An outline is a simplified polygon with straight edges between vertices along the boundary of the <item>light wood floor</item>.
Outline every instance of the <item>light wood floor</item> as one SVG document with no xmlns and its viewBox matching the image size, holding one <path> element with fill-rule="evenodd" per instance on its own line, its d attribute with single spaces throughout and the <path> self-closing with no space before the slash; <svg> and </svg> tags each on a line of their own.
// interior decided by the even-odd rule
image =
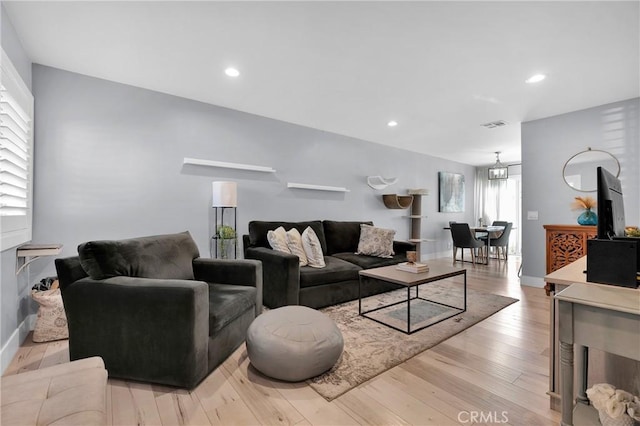
<svg viewBox="0 0 640 426">
<path fill-rule="evenodd" d="M 244 346 L 191 392 L 161 386 L 110 379 L 108 385 L 108 423 L 114 425 L 229 425 L 242 424 L 289 425 L 336 425 L 359 424 L 389 425 L 412 424 L 416 425 L 489 424 L 533 425 L 558 425 L 560 414 L 549 409 L 549 400 L 545 393 L 548 388 L 549 342 L 548 330 L 549 316 L 548 299 L 543 289 L 520 286 L 517 276 L 518 260 L 512 257 L 508 263 L 493 260 L 489 266 L 466 264 L 469 288 L 519 298 L 518 302 L 459 334 L 329 402 L 304 383 L 292 384 L 269 379 L 250 369 Z M 36 345 L 28 338 L 6 371 L 6 376 L 69 361 L 67 340 Z M 428 262 L 450 264 L 451 259 L 439 259 Z"/>
</svg>

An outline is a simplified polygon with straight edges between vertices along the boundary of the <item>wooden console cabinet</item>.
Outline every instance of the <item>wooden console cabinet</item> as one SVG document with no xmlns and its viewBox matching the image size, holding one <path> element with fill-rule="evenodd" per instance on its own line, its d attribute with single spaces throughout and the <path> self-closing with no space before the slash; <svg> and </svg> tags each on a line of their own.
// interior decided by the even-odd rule
<svg viewBox="0 0 640 426">
<path fill-rule="evenodd" d="M 552 297 L 576 283 L 589 287 L 594 287 L 593 294 L 612 293 L 627 294 L 626 300 L 633 306 L 640 309 L 640 289 L 629 289 L 603 284 L 588 282 L 586 278 L 587 259 L 584 255 L 576 261 L 545 276 L 545 280 L 550 287 L 550 327 L 549 331 L 550 341 L 550 355 L 549 386 L 550 408 L 557 411 L 561 410 L 561 385 L 560 375 L 561 359 L 560 332 L 561 314 L 557 297 Z M 640 394 L 640 361 L 637 356 L 626 358 L 624 354 L 619 354 L 616 348 L 605 348 L 606 353 L 595 346 L 589 353 L 589 383 L 608 383 L 637 395 Z M 601 333 L 606 325 L 611 327 L 612 323 L 604 323 L 593 328 L 593 333 Z M 599 304 L 604 302 L 605 298 L 601 296 Z M 636 337 L 640 338 L 640 334 Z"/>
<path fill-rule="evenodd" d="M 559 352 L 557 302 L 553 296 L 558 292 L 565 288 L 572 282 L 586 282 L 586 274 L 583 273 L 586 268 L 587 240 L 597 236 L 597 227 L 593 226 L 569 225 L 561 225 L 551 224 L 543 226 L 546 232 L 546 263 L 545 290 L 550 299 L 550 348 L 551 352 L 550 361 L 550 407 L 555 411 L 560 411 L 559 376 Z M 564 280 L 565 275 L 570 275 L 569 281 Z M 551 274 L 558 270 L 562 270 L 557 273 Z M 562 273 L 562 277 L 557 276 Z"/>
<path fill-rule="evenodd" d="M 622 357 L 629 361 L 640 361 L 640 294 L 638 290 L 605 285 L 592 285 L 588 283 L 575 283 L 557 294 L 554 298 L 558 301 L 559 323 L 560 358 L 562 422 L 563 426 L 599 424 L 597 411 L 589 406 L 586 394 L 589 367 L 588 354 L 590 350 L 597 349 Z M 577 392 L 576 418 L 574 418 L 574 368 L 577 375 Z M 633 369 L 623 369 L 627 376 L 633 375 Z M 629 392 L 634 393 L 634 389 L 626 388 Z M 607 381 L 617 387 L 618 383 Z"/>
<path fill-rule="evenodd" d="M 587 240 L 597 237 L 597 228 L 593 226 L 569 225 L 544 225 L 546 232 L 546 273 L 548 274 L 569 264 L 586 255 L 587 245 Z"/>
</svg>

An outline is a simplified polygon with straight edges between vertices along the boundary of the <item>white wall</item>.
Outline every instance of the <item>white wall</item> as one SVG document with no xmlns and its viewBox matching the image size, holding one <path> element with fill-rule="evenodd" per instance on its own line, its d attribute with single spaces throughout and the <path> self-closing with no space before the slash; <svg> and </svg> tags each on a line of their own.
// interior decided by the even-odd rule
<svg viewBox="0 0 640 426">
<path fill-rule="evenodd" d="M 541 285 L 546 271 L 544 224 L 577 224 L 576 219 L 579 213 L 571 210 L 570 205 L 574 197 L 585 195 L 596 197 L 596 192 L 590 193 L 579 192 L 566 185 L 562 176 L 563 164 L 573 155 L 588 148 L 605 150 L 616 156 L 621 166 L 620 178 L 622 182 L 627 223 L 631 225 L 640 225 L 640 135 L 639 131 L 640 98 L 623 101 L 538 120 L 522 123 L 523 218 L 523 284 Z M 538 220 L 527 220 L 527 211 L 538 211 Z"/>
</svg>

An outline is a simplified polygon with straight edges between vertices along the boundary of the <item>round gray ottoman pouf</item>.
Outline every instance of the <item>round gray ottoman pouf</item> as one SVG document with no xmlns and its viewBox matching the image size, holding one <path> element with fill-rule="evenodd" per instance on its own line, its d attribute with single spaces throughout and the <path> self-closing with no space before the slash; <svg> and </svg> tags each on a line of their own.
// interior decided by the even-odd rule
<svg viewBox="0 0 640 426">
<path fill-rule="evenodd" d="M 318 311 L 304 306 L 287 306 L 265 312 L 254 320 L 247 331 L 246 344 L 248 355 L 252 365 L 263 374 L 277 379 L 294 382 L 304 380 L 318 375 L 330 369 L 338 360 L 342 352 L 344 343 L 341 332 L 330 318 Z"/>
</svg>

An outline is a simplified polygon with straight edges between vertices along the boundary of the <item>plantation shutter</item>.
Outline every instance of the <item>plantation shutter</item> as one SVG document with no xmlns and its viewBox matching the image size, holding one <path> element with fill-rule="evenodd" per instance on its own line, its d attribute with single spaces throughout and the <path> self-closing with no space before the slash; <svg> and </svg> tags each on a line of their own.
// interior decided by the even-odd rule
<svg viewBox="0 0 640 426">
<path fill-rule="evenodd" d="M 33 142 L 33 97 L 10 61 L 3 49 L 2 56 L 0 79 L 0 229 L 1 233 L 0 250 L 4 250 L 31 240 L 32 214 Z"/>
</svg>

